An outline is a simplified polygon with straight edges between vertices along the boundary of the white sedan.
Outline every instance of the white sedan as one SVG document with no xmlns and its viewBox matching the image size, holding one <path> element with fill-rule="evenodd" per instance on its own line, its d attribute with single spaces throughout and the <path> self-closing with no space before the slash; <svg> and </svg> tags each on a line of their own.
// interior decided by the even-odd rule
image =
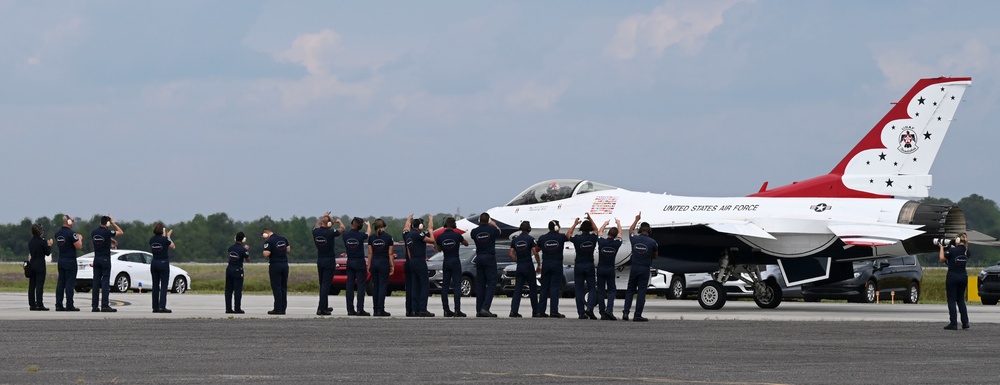
<svg viewBox="0 0 1000 385">
<path fill-rule="evenodd" d="M 152 254 L 146 251 L 128 250 L 111 250 L 111 291 L 123 292 L 141 289 L 147 291 L 151 290 L 153 285 L 150 269 Z M 89 253 L 77 258 L 78 270 L 75 288 L 77 292 L 88 292 L 93 286 L 93 261 L 94 253 Z M 185 270 L 170 264 L 170 278 L 168 282 L 168 290 L 180 294 L 190 289 L 190 276 Z"/>
</svg>

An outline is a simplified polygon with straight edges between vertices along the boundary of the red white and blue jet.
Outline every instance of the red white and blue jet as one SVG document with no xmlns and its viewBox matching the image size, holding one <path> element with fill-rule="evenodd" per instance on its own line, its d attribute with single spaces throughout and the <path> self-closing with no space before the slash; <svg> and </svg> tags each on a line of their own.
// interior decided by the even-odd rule
<svg viewBox="0 0 1000 385">
<path fill-rule="evenodd" d="M 775 308 L 781 301 L 781 290 L 776 281 L 760 279 L 764 265 L 777 263 L 788 286 L 820 281 L 834 281 L 852 277 L 852 261 L 899 256 L 937 251 L 934 238 L 953 238 L 967 230 L 964 212 L 959 207 L 925 203 L 896 197 L 926 198 L 933 183 L 929 173 L 971 78 L 921 78 L 828 174 L 769 190 L 765 182 L 758 192 L 745 197 L 691 197 L 631 191 L 591 181 L 568 179 L 544 181 L 526 189 L 507 204 L 487 211 L 507 236 L 514 233 L 522 221 L 530 221 L 534 237 L 545 233 L 549 220 L 559 220 L 564 228 L 588 212 L 598 225 L 616 218 L 628 223 L 638 212 L 652 227 L 651 235 L 659 244 L 659 256 L 653 267 L 675 273 L 713 273 L 713 279 L 699 287 L 699 303 L 706 309 L 721 309 L 726 299 L 723 283 L 732 278 L 746 280 L 753 286 L 756 303 L 763 308 Z M 627 269 L 630 246 L 627 238 L 617 257 L 617 264 Z M 459 228 L 468 231 L 477 225 L 465 219 L 459 222 Z M 566 263 L 572 263 L 574 252 L 565 252 Z"/>
</svg>

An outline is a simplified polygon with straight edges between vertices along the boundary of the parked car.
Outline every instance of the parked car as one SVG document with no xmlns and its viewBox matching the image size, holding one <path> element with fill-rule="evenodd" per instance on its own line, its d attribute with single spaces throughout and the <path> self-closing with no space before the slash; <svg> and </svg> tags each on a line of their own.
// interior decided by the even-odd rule
<svg viewBox="0 0 1000 385">
<path fill-rule="evenodd" d="M 390 296 L 394 290 L 405 290 L 405 277 L 404 266 L 406 259 L 405 243 L 399 242 L 395 242 L 393 246 L 393 251 L 396 255 L 394 261 L 394 270 L 388 279 L 388 283 L 387 296 Z M 329 295 L 339 295 L 341 291 L 346 289 L 347 273 L 347 261 L 346 254 L 342 253 L 340 258 L 336 258 L 336 264 L 332 284 Z M 373 291 L 370 274 L 368 274 L 367 294 L 371 295 Z M 430 255 L 434 253 L 433 246 L 428 245 L 426 253 Z M 367 247 L 365 247 L 365 253 L 367 259 Z"/>
<path fill-rule="evenodd" d="M 476 268 L 474 263 L 475 251 L 475 247 L 470 246 L 466 247 L 461 247 L 459 251 L 459 257 L 462 267 L 462 280 L 460 284 L 460 292 L 462 296 L 471 296 L 475 295 L 475 290 Z M 428 266 L 430 281 L 430 292 L 436 294 L 440 294 L 441 292 L 443 277 L 442 267 L 443 261 L 443 252 L 438 252 L 429 258 L 428 262 Z M 509 255 L 509 246 L 503 245 L 496 245 L 497 255 L 496 254 L 498 272 L 497 279 L 497 293 L 501 292 L 502 286 L 503 271 L 507 266 L 515 264 Z"/>
<path fill-rule="evenodd" d="M 516 264 L 512 264 L 504 268 L 500 281 L 501 287 L 500 292 L 508 296 L 513 296 L 515 286 Z M 573 298 L 575 294 L 573 265 L 564 265 L 563 278 L 561 294 L 561 298 Z M 522 297 L 528 296 L 528 286 L 525 284 L 522 291 Z M 541 283 L 540 279 L 541 275 L 536 273 L 536 282 L 540 288 Z"/>
<path fill-rule="evenodd" d="M 806 284 L 802 286 L 802 296 L 808 302 L 814 302 L 823 299 L 845 299 L 851 302 L 874 303 L 879 296 L 883 300 L 889 300 L 895 292 L 896 298 L 908 303 L 918 303 L 922 288 L 922 268 L 914 255 L 894 258 L 882 258 L 871 261 L 861 261 L 853 263 L 854 277 L 841 281 L 822 285 Z"/>
<path fill-rule="evenodd" d="M 979 275 L 978 285 L 979 295 L 983 305 L 997 305 L 1000 298 L 1000 263 L 983 269 Z"/>
<path fill-rule="evenodd" d="M 125 292 L 129 290 L 137 290 L 141 287 L 145 290 L 151 290 L 153 284 L 150 269 L 152 254 L 146 251 L 128 250 L 111 250 L 111 290 L 117 292 Z M 76 292 L 89 292 L 93 286 L 93 263 L 94 253 L 89 253 L 77 258 L 78 269 L 75 287 Z M 170 277 L 168 283 L 168 290 L 180 294 L 185 292 L 191 288 L 191 279 L 188 273 L 183 269 L 171 263 L 170 268 Z"/>
</svg>

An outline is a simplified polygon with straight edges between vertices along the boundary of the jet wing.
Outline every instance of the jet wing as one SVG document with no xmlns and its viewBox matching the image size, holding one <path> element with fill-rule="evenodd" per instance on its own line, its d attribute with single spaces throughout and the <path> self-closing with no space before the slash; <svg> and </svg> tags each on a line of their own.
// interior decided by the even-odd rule
<svg viewBox="0 0 1000 385">
<path fill-rule="evenodd" d="M 705 226 L 722 233 L 775 240 L 776 238 L 756 224 L 746 221 L 718 221 L 716 222 L 697 223 L 685 222 L 678 222 L 651 224 L 651 228 L 675 228 L 699 226 Z"/>
<path fill-rule="evenodd" d="M 736 235 L 740 235 L 774 240 L 776 238 L 766 231 L 757 225 L 747 221 L 742 222 L 738 221 L 733 221 L 731 222 L 719 222 L 706 224 L 707 227 L 722 233 L 726 233 Z"/>
<path fill-rule="evenodd" d="M 980 232 L 973 230 L 969 230 L 966 232 L 969 243 L 974 244 L 989 246 L 1000 247 L 1000 241 L 996 238 Z"/>
<path fill-rule="evenodd" d="M 829 230 L 839 237 L 845 244 L 853 246 L 884 246 L 891 245 L 924 233 L 924 231 L 917 230 L 908 225 L 868 224 L 843 224 L 828 226 Z"/>
</svg>

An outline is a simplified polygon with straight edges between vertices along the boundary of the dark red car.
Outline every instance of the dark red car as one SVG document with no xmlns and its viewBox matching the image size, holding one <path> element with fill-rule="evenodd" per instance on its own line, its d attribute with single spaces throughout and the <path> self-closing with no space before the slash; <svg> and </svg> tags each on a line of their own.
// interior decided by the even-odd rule
<svg viewBox="0 0 1000 385">
<path fill-rule="evenodd" d="M 394 272 L 389 276 L 388 283 L 387 296 L 391 295 L 393 290 L 405 290 L 405 284 L 404 264 L 406 260 L 405 244 L 401 242 L 395 242 L 393 246 L 393 251 L 396 255 L 394 261 Z M 340 258 L 336 258 L 336 267 L 333 278 L 330 295 L 339 295 L 341 291 L 346 289 L 347 274 L 346 271 L 347 261 L 346 254 L 342 253 Z M 435 251 L 433 246 L 427 244 L 427 256 L 434 255 Z M 372 289 L 371 284 L 370 273 L 369 272 L 367 292 L 370 296 Z M 367 256 L 367 246 L 365 249 Z"/>
</svg>

